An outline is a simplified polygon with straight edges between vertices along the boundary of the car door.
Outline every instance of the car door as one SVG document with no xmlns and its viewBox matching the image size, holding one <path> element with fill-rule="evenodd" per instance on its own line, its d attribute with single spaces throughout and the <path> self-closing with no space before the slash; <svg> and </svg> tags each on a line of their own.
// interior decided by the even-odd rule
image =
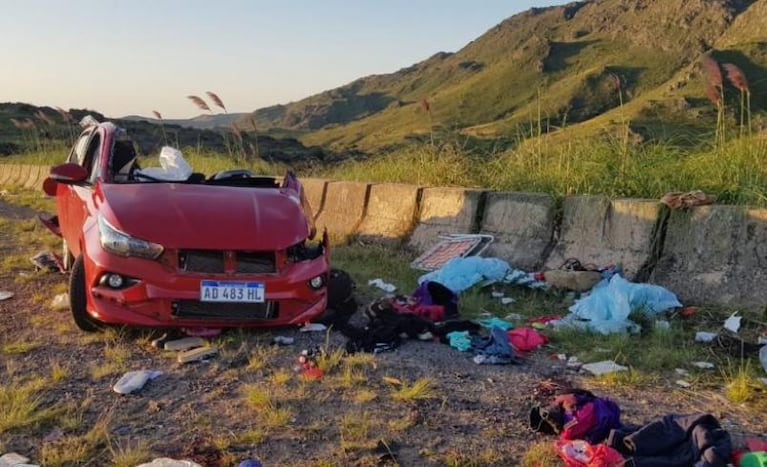
<svg viewBox="0 0 767 467">
<path fill-rule="evenodd" d="M 83 230 L 83 225 L 88 215 L 88 203 L 92 195 L 92 181 L 94 177 L 94 169 L 99 170 L 96 162 L 99 158 L 102 145 L 101 133 L 95 128 L 85 131 L 75 144 L 68 158 L 68 162 L 75 163 L 83 166 L 91 175 L 86 183 L 79 185 L 66 185 L 60 184 L 60 190 L 64 190 L 64 193 L 57 193 L 57 207 L 59 214 L 62 233 L 69 249 L 76 258 L 80 253 L 80 241 Z"/>
</svg>

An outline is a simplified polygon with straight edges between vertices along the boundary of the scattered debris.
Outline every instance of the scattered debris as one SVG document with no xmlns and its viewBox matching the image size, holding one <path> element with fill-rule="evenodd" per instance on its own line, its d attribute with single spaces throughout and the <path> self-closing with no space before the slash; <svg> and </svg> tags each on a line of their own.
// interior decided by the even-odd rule
<svg viewBox="0 0 767 467">
<path fill-rule="evenodd" d="M 136 467 L 203 467 L 199 464 L 188 460 L 177 460 L 169 458 L 157 458 L 149 463 L 140 464 Z"/>
<path fill-rule="evenodd" d="M 51 253 L 47 252 L 40 252 L 30 259 L 36 270 L 46 270 L 50 272 L 64 272 L 63 264 L 60 259 L 55 255 Z"/>
<path fill-rule="evenodd" d="M 262 467 L 262 463 L 259 461 L 255 459 L 248 459 L 243 461 L 238 464 L 238 467 Z"/>
<path fill-rule="evenodd" d="M 706 343 L 711 342 L 717 337 L 717 333 L 707 332 L 699 331 L 701 332 L 696 332 L 695 341 L 698 342 Z"/>
<path fill-rule="evenodd" d="M 546 282 L 549 286 L 554 288 L 574 291 L 579 292 L 584 292 L 592 289 L 598 283 L 602 280 L 602 274 L 597 271 L 585 271 L 565 270 L 561 269 L 559 270 L 551 270 L 544 272 L 544 277 Z"/>
<path fill-rule="evenodd" d="M 494 237 L 490 235 L 478 234 L 454 234 L 440 237 L 442 240 L 436 244 L 416 259 L 411 264 L 411 268 L 426 271 L 433 271 L 439 269 L 452 259 L 470 256 L 480 255 L 493 241 Z"/>
<path fill-rule="evenodd" d="M 521 314 L 517 313 L 508 313 L 503 319 L 507 321 L 522 321 L 524 318 Z"/>
<path fill-rule="evenodd" d="M 591 373 L 596 376 L 600 376 L 604 374 L 615 372 L 623 371 L 627 371 L 628 367 L 620 365 L 613 361 L 607 360 L 603 361 L 585 364 L 582 367 L 582 369 Z"/>
<path fill-rule="evenodd" d="M 682 306 L 675 294 L 658 285 L 639 283 L 633 283 L 615 273 L 608 282 L 604 282 L 595 287 L 587 297 L 579 299 L 576 303 L 569 308 L 570 314 L 556 324 L 572 327 L 578 329 L 585 329 L 602 334 L 633 332 L 639 332 L 639 325 L 629 319 L 629 315 L 633 312 L 641 311 L 647 317 L 655 317 L 664 311 Z"/>
<path fill-rule="evenodd" d="M 177 360 L 180 363 L 188 363 L 192 362 L 205 360 L 214 357 L 218 353 L 218 349 L 215 347 L 202 347 L 179 353 Z"/>
<path fill-rule="evenodd" d="M 684 317 L 689 317 L 694 315 L 698 313 L 699 309 L 698 307 L 692 306 L 688 306 L 683 308 L 680 310 L 680 315 Z"/>
<path fill-rule="evenodd" d="M 0 467 L 12 467 L 23 464 L 26 465 L 26 463 L 30 461 L 30 459 L 14 452 L 11 452 L 0 456 Z"/>
<path fill-rule="evenodd" d="M 491 294 L 492 297 L 495 298 L 501 298 L 505 296 L 504 292 L 493 291 Z"/>
<path fill-rule="evenodd" d="M 219 328 L 193 327 L 195 328 L 182 328 L 182 333 L 183 332 L 189 336 L 193 336 L 207 338 L 215 337 L 221 334 L 222 330 Z"/>
<path fill-rule="evenodd" d="M 392 293 L 396 291 L 396 286 L 392 284 L 385 282 L 379 278 L 375 278 L 377 279 L 372 279 L 368 281 L 368 285 L 376 287 L 388 293 Z"/>
<path fill-rule="evenodd" d="M 686 369 L 676 368 L 675 371 L 678 375 L 683 376 L 688 376 L 691 374 Z"/>
<path fill-rule="evenodd" d="M 569 368 L 574 368 L 578 369 L 582 367 L 583 366 L 583 362 L 582 362 L 575 356 L 570 356 L 567 360 L 566 366 Z"/>
<path fill-rule="evenodd" d="M 389 384 L 397 386 L 401 386 L 403 384 L 402 380 L 399 379 L 394 377 L 384 376 L 383 375 L 382 380 L 385 382 Z"/>
<path fill-rule="evenodd" d="M 9 291 L 4 291 L 0 290 L 0 301 L 3 301 L 12 298 L 14 295 L 14 293 Z"/>
<path fill-rule="evenodd" d="M 319 323 L 306 323 L 304 326 L 299 329 L 302 332 L 318 332 L 327 330 L 327 326 L 323 324 Z"/>
<path fill-rule="evenodd" d="M 113 387 L 113 391 L 120 394 L 130 394 L 143 388 L 147 381 L 151 379 L 155 379 L 164 373 L 161 371 L 139 370 L 137 371 L 129 371 L 122 376 Z"/>
<path fill-rule="evenodd" d="M 195 348 L 204 346 L 206 343 L 206 341 L 200 337 L 187 337 L 180 339 L 168 341 L 164 343 L 164 350 L 180 351 L 184 351 Z"/>
<path fill-rule="evenodd" d="M 733 333 L 737 334 L 739 330 L 741 325 L 741 321 L 742 317 L 738 316 L 736 311 L 729 317 L 725 321 L 723 325 L 724 328 Z"/>
<path fill-rule="evenodd" d="M 694 366 L 701 369 L 714 369 L 715 367 L 716 366 L 712 363 L 704 361 L 697 361 L 690 363 Z"/>
<path fill-rule="evenodd" d="M 272 340 L 272 344 L 277 345 L 286 346 L 291 345 L 295 342 L 293 337 L 282 336 L 278 335 L 279 336 L 275 336 Z"/>
<path fill-rule="evenodd" d="M 501 299 L 501 303 L 504 305 L 508 305 L 509 304 L 514 303 L 515 299 L 510 297 L 505 297 Z"/>
<path fill-rule="evenodd" d="M 55 311 L 62 311 L 70 309 L 70 303 L 69 296 L 66 292 L 55 296 L 51 302 L 50 307 Z"/>
<path fill-rule="evenodd" d="M 693 385 L 692 384 L 684 380 L 676 380 L 675 383 L 677 385 L 684 388 L 689 388 Z"/>
<path fill-rule="evenodd" d="M 709 205 L 714 203 L 716 199 L 714 195 L 709 195 L 699 190 L 694 190 L 689 192 L 670 192 L 664 195 L 660 200 L 661 203 L 666 205 L 671 209 L 685 209 L 696 206 Z"/>
<path fill-rule="evenodd" d="M 765 371 L 767 372 L 767 344 L 760 349 L 759 356 L 760 362 L 762 365 Z"/>
</svg>

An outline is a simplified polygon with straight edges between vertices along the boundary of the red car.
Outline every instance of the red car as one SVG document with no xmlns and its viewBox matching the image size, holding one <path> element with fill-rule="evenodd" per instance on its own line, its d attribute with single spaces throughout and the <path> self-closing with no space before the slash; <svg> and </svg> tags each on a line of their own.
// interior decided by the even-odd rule
<svg viewBox="0 0 767 467">
<path fill-rule="evenodd" d="M 157 327 L 214 328 L 274 326 L 307 323 L 326 309 L 329 256 L 327 232 L 316 242 L 312 214 L 299 181 L 289 172 L 280 185 L 274 177 L 258 177 L 246 170 L 225 171 L 213 175 L 193 174 L 182 181 L 164 181 L 140 174 L 133 143 L 111 122 L 91 125 L 79 136 L 65 164 L 53 167 L 44 185 L 45 193 L 56 197 L 57 215 L 44 221 L 47 227 L 63 238 L 63 264 L 71 269 L 69 297 L 74 321 L 83 331 L 96 331 L 102 323 Z"/>
</svg>

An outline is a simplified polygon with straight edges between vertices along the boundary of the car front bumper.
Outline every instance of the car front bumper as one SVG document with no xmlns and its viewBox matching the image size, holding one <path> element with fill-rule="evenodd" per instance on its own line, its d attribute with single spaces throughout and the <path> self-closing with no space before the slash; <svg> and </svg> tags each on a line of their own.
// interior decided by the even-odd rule
<svg viewBox="0 0 767 467">
<path fill-rule="evenodd" d="M 321 314 L 327 306 L 327 283 L 329 267 L 327 244 L 322 255 L 314 259 L 281 265 L 277 273 L 263 274 L 205 274 L 180 271 L 177 264 L 166 259 L 173 256 L 173 251 L 167 252 L 158 260 L 116 256 L 104 250 L 95 236 L 88 236 L 83 250 L 87 296 L 87 311 L 94 318 L 102 323 L 154 327 L 203 327 L 210 328 L 286 326 L 306 323 Z M 202 280 L 261 282 L 265 287 L 265 303 L 259 304 L 217 303 L 199 301 Z M 117 290 L 100 283 L 103 276 L 110 273 L 117 274 L 131 280 L 132 284 Z M 308 281 L 322 275 L 324 284 L 320 289 L 313 289 Z"/>
</svg>

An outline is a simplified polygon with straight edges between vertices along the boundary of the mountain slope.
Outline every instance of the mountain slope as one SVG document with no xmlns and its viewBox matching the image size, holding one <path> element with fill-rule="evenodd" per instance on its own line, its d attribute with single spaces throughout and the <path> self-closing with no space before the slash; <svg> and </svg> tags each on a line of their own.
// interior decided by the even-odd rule
<svg viewBox="0 0 767 467">
<path fill-rule="evenodd" d="M 419 63 L 390 74 L 365 77 L 346 85 L 290 104 L 260 109 L 252 114 L 261 128 L 277 127 L 311 131 L 301 138 L 307 143 L 368 150 L 399 142 L 409 137 L 427 135 L 432 127 L 441 127 L 482 137 L 513 136 L 540 116 L 554 127 L 584 122 L 617 108 L 621 99 L 626 103 L 651 99 L 677 99 L 685 93 L 665 93 L 671 82 L 689 80 L 695 64 L 703 53 L 714 47 L 742 52 L 743 56 L 721 55 L 741 65 L 762 48 L 766 0 L 592 0 L 554 7 L 533 9 L 507 19 L 456 53 L 439 53 Z M 766 64 L 760 58 L 744 68 L 747 73 L 758 75 Z M 425 98 L 430 102 L 431 115 L 426 114 L 418 103 Z M 635 105 L 637 114 L 648 111 L 644 105 Z M 616 80 L 620 83 L 621 94 L 617 93 Z M 741 50 L 747 44 L 752 52 Z"/>
</svg>

